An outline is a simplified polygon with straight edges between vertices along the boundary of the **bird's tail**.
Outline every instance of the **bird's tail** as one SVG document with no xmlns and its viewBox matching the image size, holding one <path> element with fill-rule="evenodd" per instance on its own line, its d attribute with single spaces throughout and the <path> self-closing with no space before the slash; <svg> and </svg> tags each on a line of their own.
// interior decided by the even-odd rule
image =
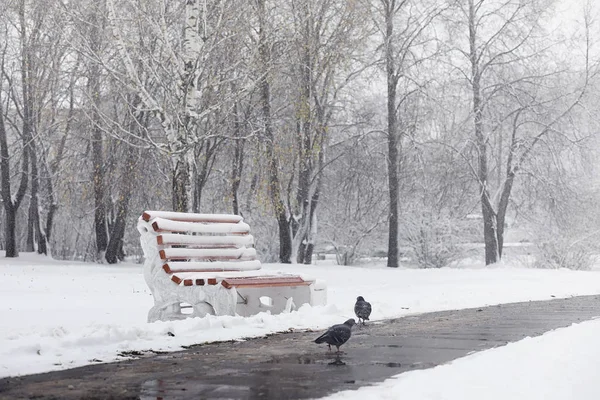
<svg viewBox="0 0 600 400">
<path fill-rule="evenodd" d="M 327 335 L 325 334 L 322 335 L 316 339 L 315 340 L 314 342 L 318 344 L 324 343 L 326 339 Z"/>
</svg>

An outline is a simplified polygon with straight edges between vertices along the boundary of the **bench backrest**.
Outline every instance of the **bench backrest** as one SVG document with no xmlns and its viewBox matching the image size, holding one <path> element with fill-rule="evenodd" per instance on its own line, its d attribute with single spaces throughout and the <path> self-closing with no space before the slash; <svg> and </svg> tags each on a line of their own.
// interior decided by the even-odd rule
<svg viewBox="0 0 600 400">
<path fill-rule="evenodd" d="M 152 245 L 158 252 L 158 259 L 167 274 L 195 272 L 238 271 L 261 269 L 261 265 L 254 248 L 254 239 L 250 232 L 250 226 L 243 222 L 243 218 L 237 215 L 184 213 L 160 211 L 145 211 L 140 218 L 138 229 L 145 240 L 155 241 Z"/>
</svg>

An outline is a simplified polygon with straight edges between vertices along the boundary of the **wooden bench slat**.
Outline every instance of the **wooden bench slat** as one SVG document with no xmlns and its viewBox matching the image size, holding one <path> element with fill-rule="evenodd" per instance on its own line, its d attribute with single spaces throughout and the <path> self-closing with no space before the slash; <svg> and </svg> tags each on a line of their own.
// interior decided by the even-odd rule
<svg viewBox="0 0 600 400">
<path fill-rule="evenodd" d="M 279 277 L 283 275 L 279 274 L 273 274 L 269 272 L 262 270 L 247 270 L 243 271 L 213 271 L 201 272 L 195 271 L 191 272 L 177 271 L 173 271 L 173 273 L 183 279 L 204 279 L 215 278 L 220 281 L 224 279 L 235 278 L 248 278 L 263 277 L 267 276 L 272 277 Z"/>
<path fill-rule="evenodd" d="M 307 286 L 312 283 L 304 280 L 301 276 L 271 276 L 267 275 L 261 276 L 256 276 L 225 278 L 220 278 L 216 277 L 210 278 L 194 278 L 187 275 L 172 275 L 171 280 L 178 285 L 191 286 L 215 285 L 219 283 L 227 289 L 236 288 L 251 288 L 295 286 Z"/>
<path fill-rule="evenodd" d="M 162 260 L 187 260 L 191 259 L 200 260 L 229 260 L 250 261 L 256 259 L 257 254 L 255 249 L 243 247 L 238 249 L 215 249 L 209 248 L 205 249 L 175 248 L 168 248 L 159 250 L 159 255 Z"/>
<path fill-rule="evenodd" d="M 251 234 L 240 236 L 208 236 L 190 235 L 165 233 L 157 236 L 157 244 L 162 245 L 184 245 L 205 246 L 209 248 L 230 248 L 251 247 L 254 242 L 254 238 Z"/>
<path fill-rule="evenodd" d="M 227 262 L 228 261 L 210 262 L 199 262 L 189 261 L 180 263 L 176 262 L 167 263 L 163 265 L 163 269 L 167 274 L 186 272 L 214 272 L 237 271 L 244 271 L 261 270 L 261 264 L 260 260 L 251 260 L 249 261 Z"/>
<path fill-rule="evenodd" d="M 142 215 L 142 219 L 147 222 L 154 218 L 162 218 L 177 221 L 199 222 L 210 223 L 236 223 L 242 221 L 242 217 L 238 215 L 228 214 L 212 214 L 190 213 L 165 211 L 145 211 Z"/>
<path fill-rule="evenodd" d="M 171 280 L 178 285 L 181 285 L 183 282 L 183 286 L 194 286 L 194 284 L 199 285 L 197 286 L 202 286 L 206 284 L 211 285 L 217 285 L 218 281 L 216 278 L 200 279 L 187 278 L 183 278 L 180 276 L 176 275 L 172 275 Z"/>
<path fill-rule="evenodd" d="M 266 276 L 262 277 L 254 277 L 232 278 L 227 278 L 222 280 L 221 283 L 225 288 L 229 289 L 233 287 L 263 287 L 286 286 L 293 286 L 310 285 L 310 282 L 304 281 L 300 276 L 289 276 L 281 277 Z"/>
<path fill-rule="evenodd" d="M 155 232 L 172 232 L 195 233 L 218 234 L 243 235 L 249 234 L 250 230 L 249 225 L 243 222 L 233 223 L 200 223 L 180 221 L 169 220 L 161 218 L 156 218 L 152 220 L 152 227 Z"/>
</svg>

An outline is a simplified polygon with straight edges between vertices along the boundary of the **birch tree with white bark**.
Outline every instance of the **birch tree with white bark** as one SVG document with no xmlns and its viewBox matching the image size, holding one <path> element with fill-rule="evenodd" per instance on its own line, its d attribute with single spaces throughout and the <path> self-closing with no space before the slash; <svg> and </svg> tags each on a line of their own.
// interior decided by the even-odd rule
<svg viewBox="0 0 600 400">
<path fill-rule="evenodd" d="M 225 35 L 233 34 L 227 28 L 232 26 L 237 18 L 241 18 L 243 10 L 225 1 L 209 2 L 198 0 L 189 0 L 181 4 L 177 2 L 161 2 L 133 5 L 129 8 L 122 2 L 118 4 L 113 0 L 107 0 L 108 15 L 112 36 L 124 69 L 124 75 L 120 78 L 129 90 L 140 98 L 144 108 L 154 114 L 164 133 L 164 140 L 152 144 L 171 161 L 173 209 L 179 211 L 191 211 L 194 204 L 194 197 L 198 180 L 194 179 L 195 149 L 215 136 L 215 132 L 206 132 L 202 125 L 211 114 L 222 105 L 221 99 L 213 99 L 209 102 L 203 102 L 202 98 L 209 92 L 218 93 L 214 88 L 215 72 L 212 59 L 226 50 L 221 47 Z M 148 54 L 133 42 L 136 36 L 142 41 L 150 40 L 155 43 L 153 54 Z M 140 31 L 125 28 L 131 20 L 139 21 Z"/>
</svg>

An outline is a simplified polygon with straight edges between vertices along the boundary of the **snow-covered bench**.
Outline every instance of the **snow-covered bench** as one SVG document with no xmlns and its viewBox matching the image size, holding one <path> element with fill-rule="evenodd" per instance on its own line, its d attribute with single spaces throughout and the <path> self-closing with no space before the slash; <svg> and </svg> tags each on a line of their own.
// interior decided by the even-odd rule
<svg viewBox="0 0 600 400">
<path fill-rule="evenodd" d="M 261 263 L 257 258 L 253 237 L 248 224 L 244 223 L 241 216 L 222 214 L 201 214 L 158 211 L 145 211 L 139 219 L 137 227 L 141 237 L 141 243 L 145 258 L 144 277 L 153 295 L 155 304 L 149 312 L 148 321 L 181 319 L 209 314 L 246 316 L 269 310 L 274 314 L 295 309 L 303 304 L 322 305 L 326 303 L 326 288 L 324 283 L 302 276 L 261 271 Z"/>
</svg>

